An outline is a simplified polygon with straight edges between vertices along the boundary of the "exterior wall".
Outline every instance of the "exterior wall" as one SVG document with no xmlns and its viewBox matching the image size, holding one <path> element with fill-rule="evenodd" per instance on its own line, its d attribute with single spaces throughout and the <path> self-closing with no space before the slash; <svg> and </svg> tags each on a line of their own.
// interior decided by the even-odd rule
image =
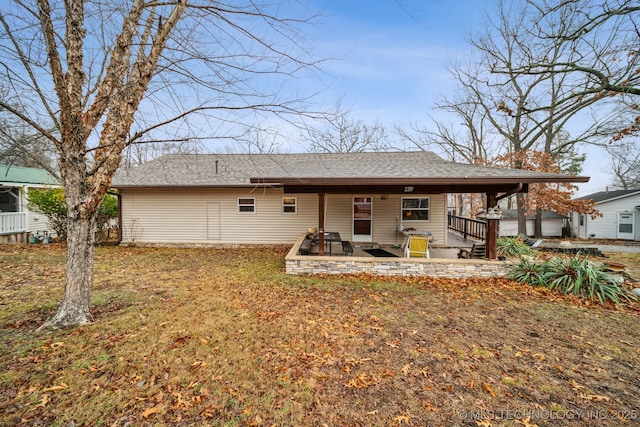
<svg viewBox="0 0 640 427">
<path fill-rule="evenodd" d="M 380 195 L 358 194 L 354 196 L 372 196 L 372 219 L 373 223 L 372 236 L 372 241 L 383 244 L 401 243 L 405 235 L 398 232 L 398 222 L 401 215 L 401 200 L 404 195 Z M 353 216 L 352 209 L 354 195 L 344 195 L 328 194 L 325 203 L 326 207 L 325 226 L 326 231 L 338 231 L 344 240 L 352 240 L 353 233 L 352 220 Z M 447 235 L 446 224 L 447 217 L 446 198 L 444 194 L 413 194 L 409 197 L 430 197 L 430 221 L 403 221 L 404 228 L 412 227 L 418 230 L 430 231 L 438 242 L 444 242 Z"/>
<path fill-rule="evenodd" d="M 563 220 L 559 218 L 545 218 L 542 222 L 542 233 L 544 237 L 558 237 L 562 236 L 562 232 Z M 517 219 L 504 219 L 500 221 L 500 236 L 518 236 L 518 226 Z M 527 236 L 533 236 L 535 233 L 535 219 L 527 219 L 526 225 L 527 227 Z"/>
<path fill-rule="evenodd" d="M 575 212 L 572 217 L 572 224 L 574 233 L 577 237 L 585 239 L 592 238 L 602 238 L 617 239 L 618 217 L 618 213 L 624 212 L 635 213 L 634 236 L 633 240 L 640 241 L 640 210 L 634 207 L 640 206 L 640 194 L 636 195 L 599 203 L 596 207 L 604 216 L 593 219 L 586 214 L 584 218 L 584 225 L 580 226 L 579 215 Z"/>
<path fill-rule="evenodd" d="M 28 220 L 28 229 L 31 234 L 35 234 L 40 231 L 41 232 L 46 231 L 50 236 L 55 237 L 56 233 L 52 230 L 49 224 L 48 219 L 45 215 L 27 210 Z"/>
<path fill-rule="evenodd" d="M 285 194 L 280 189 L 238 188 L 231 189 L 121 189 L 122 230 L 124 243 L 204 243 L 221 244 L 292 243 L 310 227 L 318 227 L 318 194 Z M 377 195 L 364 195 L 373 197 L 372 216 L 373 224 L 372 237 L 374 242 L 387 244 L 400 243 L 404 236 L 397 232 L 396 218 L 401 214 L 401 195 L 391 195 L 384 197 Z M 353 195 L 328 194 L 325 201 L 325 231 L 338 231 L 344 240 L 352 240 L 352 213 Z M 444 195 L 410 195 L 414 197 L 430 197 L 430 221 L 405 222 L 404 226 L 432 232 L 436 240 L 444 243 L 446 234 L 446 199 Z M 239 198 L 256 198 L 256 213 L 238 213 L 237 202 Z M 282 214 L 282 197 L 297 197 L 297 214 Z"/>
<path fill-rule="evenodd" d="M 328 257 L 297 255 L 300 244 L 305 236 L 301 236 L 288 254 L 285 260 L 287 274 L 296 275 L 331 274 L 354 274 L 365 273 L 386 276 L 423 276 L 456 278 L 487 277 L 501 277 L 506 275 L 506 263 L 502 261 L 443 259 L 401 258 L 349 257 L 350 256 Z"/>
<path fill-rule="evenodd" d="M 286 195 L 297 198 L 297 214 L 282 214 L 283 191 L 279 190 L 242 188 L 213 190 L 203 189 L 168 189 L 122 190 L 121 195 L 122 224 L 123 242 L 134 243 L 291 243 L 303 232 L 317 223 L 318 210 L 317 195 Z M 238 198 L 255 198 L 256 206 L 256 213 L 238 213 Z"/>
</svg>

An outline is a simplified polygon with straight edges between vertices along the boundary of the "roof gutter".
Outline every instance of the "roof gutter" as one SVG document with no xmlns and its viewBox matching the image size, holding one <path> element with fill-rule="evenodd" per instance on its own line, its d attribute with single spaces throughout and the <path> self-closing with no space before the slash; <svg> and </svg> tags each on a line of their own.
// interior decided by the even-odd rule
<svg viewBox="0 0 640 427">
<path fill-rule="evenodd" d="M 254 184 L 269 185 L 307 185 L 311 186 L 328 185 L 401 185 L 406 184 L 443 185 L 476 184 L 514 184 L 560 182 L 588 182 L 591 177 L 578 176 L 554 175 L 556 176 L 532 177 L 457 177 L 449 178 L 439 177 L 435 178 L 431 177 L 412 177 L 386 178 L 376 177 L 336 178 L 322 177 L 314 178 L 270 177 L 258 177 L 250 178 L 250 182 Z"/>
</svg>

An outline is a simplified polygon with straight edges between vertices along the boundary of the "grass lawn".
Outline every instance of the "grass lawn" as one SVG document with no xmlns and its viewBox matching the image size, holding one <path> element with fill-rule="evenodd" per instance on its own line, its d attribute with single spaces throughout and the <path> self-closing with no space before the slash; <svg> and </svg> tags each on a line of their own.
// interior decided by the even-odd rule
<svg viewBox="0 0 640 427">
<path fill-rule="evenodd" d="M 35 331 L 56 309 L 63 291 L 65 249 L 59 246 L 0 246 L 0 425 L 49 426 L 218 426 L 385 425 L 438 426 L 589 426 L 636 425 L 640 420 L 640 307 L 606 307 L 499 279 L 479 280 L 355 277 L 292 277 L 282 273 L 286 248 L 221 250 L 100 247 L 96 252 L 93 325 L 69 329 Z M 640 265 L 640 255 L 623 255 L 625 264 Z"/>
</svg>

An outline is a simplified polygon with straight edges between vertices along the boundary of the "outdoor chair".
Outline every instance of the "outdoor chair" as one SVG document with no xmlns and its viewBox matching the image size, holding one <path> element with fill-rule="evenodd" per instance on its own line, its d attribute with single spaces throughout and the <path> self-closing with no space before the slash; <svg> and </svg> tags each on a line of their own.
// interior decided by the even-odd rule
<svg viewBox="0 0 640 427">
<path fill-rule="evenodd" d="M 425 236 L 414 235 L 410 235 L 407 244 L 405 248 L 405 258 L 414 257 L 421 257 L 430 258 L 429 249 L 429 238 Z"/>
<path fill-rule="evenodd" d="M 469 259 L 482 259 L 486 257 L 486 244 L 473 244 L 471 249 L 467 248 L 461 248 L 458 254 L 458 258 Z"/>
</svg>

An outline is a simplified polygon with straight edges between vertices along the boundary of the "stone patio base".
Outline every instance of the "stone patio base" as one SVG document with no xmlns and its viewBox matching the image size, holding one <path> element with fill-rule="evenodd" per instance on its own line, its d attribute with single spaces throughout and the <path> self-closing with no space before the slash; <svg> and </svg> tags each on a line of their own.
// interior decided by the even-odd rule
<svg viewBox="0 0 640 427">
<path fill-rule="evenodd" d="M 296 275 L 335 274 L 355 274 L 366 273 L 385 276 L 425 276 L 455 278 L 464 278 L 477 277 L 481 278 L 494 277 L 501 277 L 506 275 L 506 262 L 500 261 L 437 258 L 389 258 L 338 256 L 325 256 L 299 255 L 298 251 L 304 235 L 298 239 L 285 258 L 287 274 Z"/>
</svg>

